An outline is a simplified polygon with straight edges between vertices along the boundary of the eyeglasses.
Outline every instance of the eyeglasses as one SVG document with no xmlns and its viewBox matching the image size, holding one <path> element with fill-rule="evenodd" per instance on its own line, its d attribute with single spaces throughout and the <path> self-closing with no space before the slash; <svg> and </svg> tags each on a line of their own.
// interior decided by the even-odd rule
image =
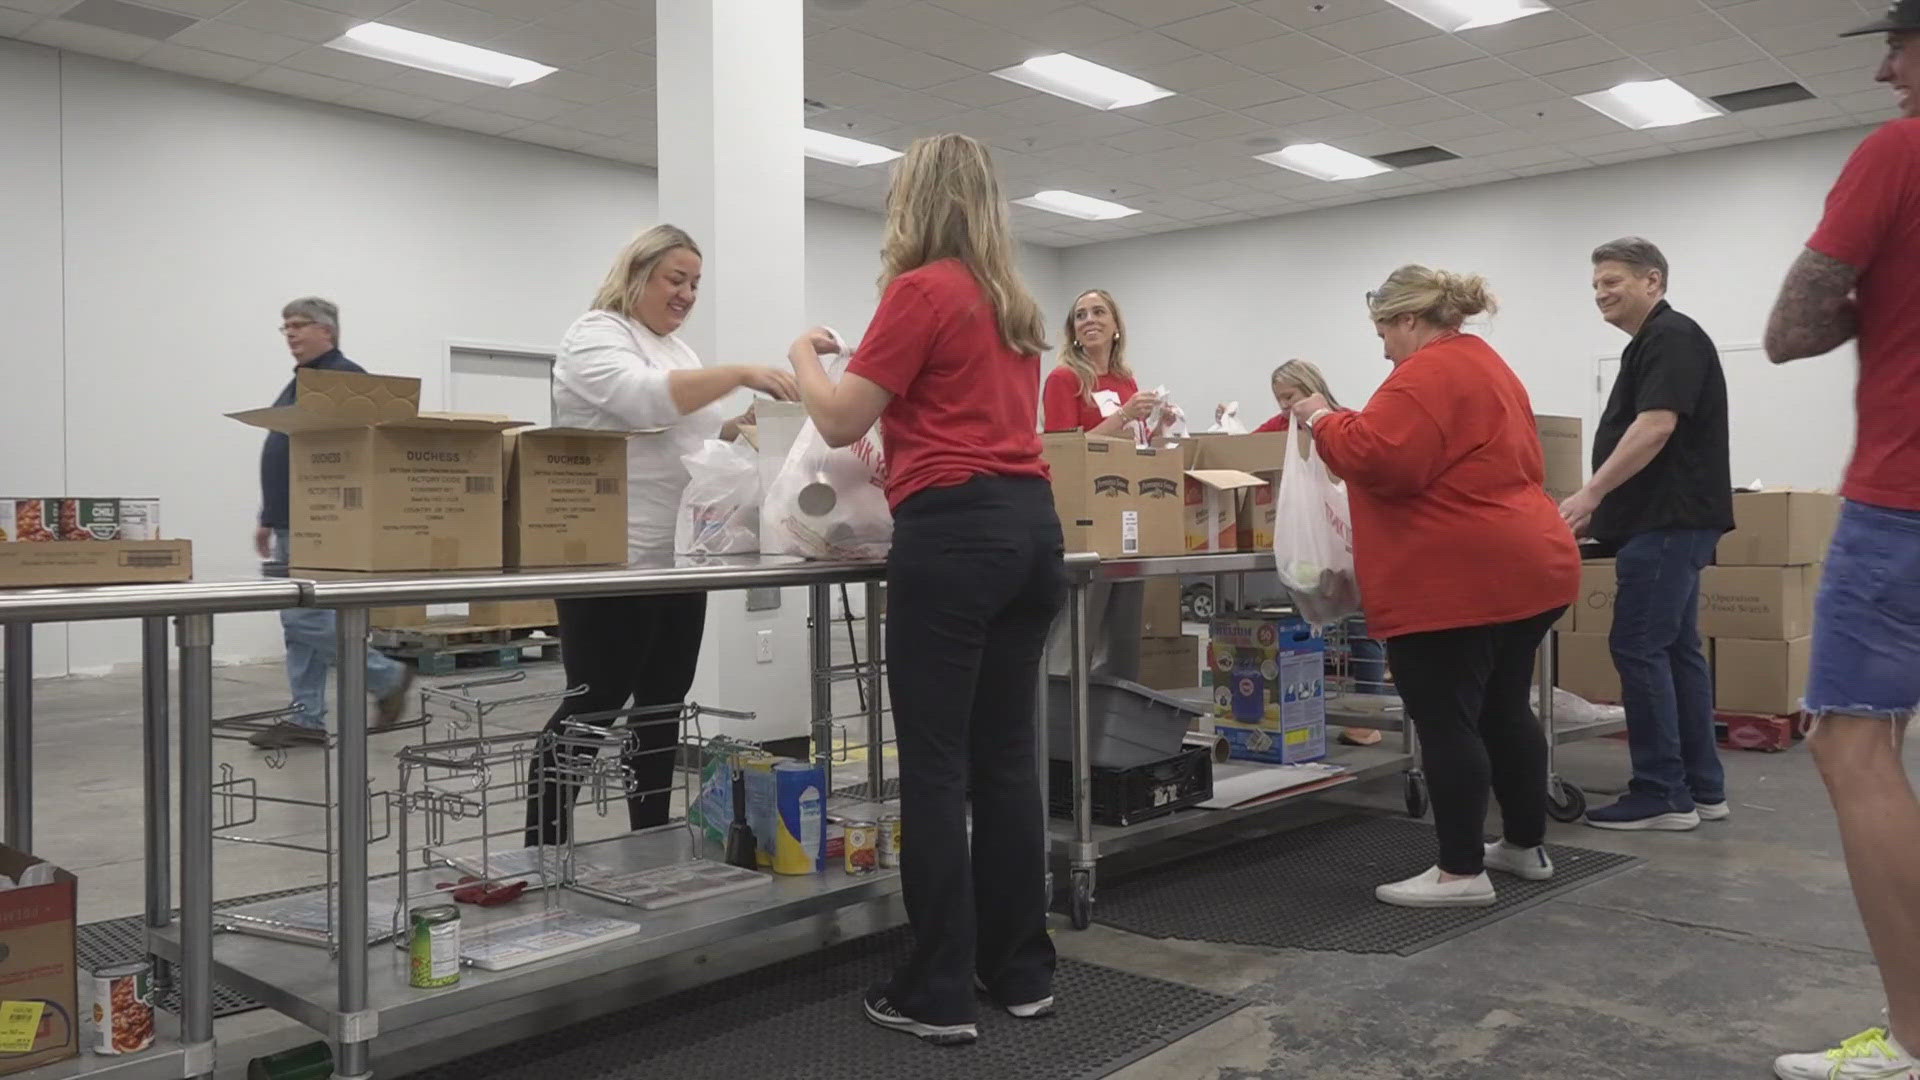
<svg viewBox="0 0 1920 1080">
<path fill-rule="evenodd" d="M 304 329 L 316 325 L 312 320 L 290 320 L 283 323 L 279 328 L 279 332 L 285 334 Z"/>
</svg>

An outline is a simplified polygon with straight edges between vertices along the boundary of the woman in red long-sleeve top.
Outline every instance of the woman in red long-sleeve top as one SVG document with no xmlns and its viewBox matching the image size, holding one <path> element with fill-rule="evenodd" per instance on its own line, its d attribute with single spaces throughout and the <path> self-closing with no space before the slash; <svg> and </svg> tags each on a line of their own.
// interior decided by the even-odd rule
<svg viewBox="0 0 1920 1080">
<path fill-rule="evenodd" d="M 1388 660 L 1422 744 L 1440 850 L 1438 864 L 1419 876 L 1375 890 L 1382 902 L 1420 907 L 1488 905 L 1496 900 L 1488 868 L 1539 881 L 1553 873 L 1544 845 L 1547 783 L 1546 743 L 1529 701 L 1536 652 L 1546 633 L 1577 595 L 1580 566 L 1576 542 L 1544 488 L 1544 465 L 1528 393 L 1489 343 L 1460 329 L 1465 319 L 1495 308 L 1483 278 L 1407 265 L 1368 296 L 1370 311 L 1394 370 L 1361 411 L 1335 411 L 1318 395 L 1295 404 L 1295 417 L 1309 426 L 1328 468 L 1348 483 L 1357 574 L 1370 633 L 1387 641 Z M 1490 785 L 1503 814 L 1504 839 L 1483 846 L 1481 835 Z"/>
</svg>

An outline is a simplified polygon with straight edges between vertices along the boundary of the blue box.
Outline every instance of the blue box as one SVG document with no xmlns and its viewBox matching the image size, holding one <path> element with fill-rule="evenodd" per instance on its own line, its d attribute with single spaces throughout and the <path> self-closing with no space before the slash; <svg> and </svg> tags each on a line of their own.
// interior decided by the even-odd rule
<svg viewBox="0 0 1920 1080">
<path fill-rule="evenodd" d="M 1320 760 L 1327 755 L 1325 696 L 1325 641 L 1298 617 L 1254 614 L 1217 617 L 1212 623 L 1208 659 L 1213 677 L 1216 733 L 1227 740 L 1233 758 L 1276 764 L 1296 764 Z"/>
</svg>

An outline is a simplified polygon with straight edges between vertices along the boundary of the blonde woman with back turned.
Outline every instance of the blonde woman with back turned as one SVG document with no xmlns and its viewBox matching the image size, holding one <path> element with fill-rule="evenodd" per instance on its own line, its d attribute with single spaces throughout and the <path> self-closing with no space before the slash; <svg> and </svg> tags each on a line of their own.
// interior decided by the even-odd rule
<svg viewBox="0 0 1920 1080">
<path fill-rule="evenodd" d="M 1495 307 L 1483 278 L 1406 265 L 1366 299 L 1393 370 L 1362 411 L 1338 411 L 1317 394 L 1294 404 L 1295 421 L 1309 426 L 1326 465 L 1348 483 L 1357 574 L 1370 633 L 1385 640 L 1394 679 L 1421 741 L 1439 845 L 1438 865 L 1410 879 L 1378 887 L 1377 899 L 1409 907 L 1484 906 L 1497 900 L 1488 868 L 1539 881 L 1554 872 L 1544 847 L 1547 789 L 1546 740 L 1528 702 L 1536 652 L 1547 631 L 1578 593 L 1579 558 L 1572 533 L 1544 488 L 1544 462 L 1526 389 L 1488 342 L 1461 329 L 1465 320 Z M 1482 845 L 1489 785 L 1502 811 L 1504 838 Z"/>
<path fill-rule="evenodd" d="M 788 401 L 798 396 L 792 376 L 778 369 L 737 365 L 705 366 L 676 333 L 695 306 L 702 270 L 701 250 L 684 231 L 664 223 L 644 231 L 620 252 L 588 311 L 569 327 L 554 365 L 552 397 L 555 425 L 643 432 L 628 442 L 629 558 L 671 557 L 679 498 L 689 479 L 681 458 L 712 437 L 734 438 L 744 417 L 726 420 L 716 403 L 742 387 Z M 557 606 L 567 686 L 586 686 L 585 693 L 564 700 L 547 727 L 555 731 L 573 716 L 635 707 L 680 704 L 691 687 L 704 628 L 705 594 L 691 593 L 559 600 Z M 672 723 L 643 726 L 628 760 L 637 793 L 629 799 L 630 825 L 637 830 L 668 822 L 678 732 Z M 556 843 L 566 838 L 575 788 L 547 778 L 555 765 L 549 752 L 530 781 L 526 843 Z"/>
<path fill-rule="evenodd" d="M 916 945 L 906 964 L 864 996 L 865 1014 L 873 1023 L 942 1044 L 977 1039 L 977 989 L 1018 1018 L 1050 1014 L 1055 954 L 1046 926 L 1044 806 L 1035 764 L 1036 687 L 1048 629 L 1065 596 L 1064 546 L 1035 422 L 1045 328 L 1037 306 L 1012 266 L 1014 248 L 997 179 L 986 147 L 963 135 L 917 140 L 895 167 L 888 207 L 880 306 L 844 376 L 832 384 L 820 366 L 814 335 L 796 340 L 790 354 L 808 413 L 829 444 L 850 444 L 880 420 L 896 531 L 888 561 L 887 661 L 900 764 L 904 898 Z"/>
</svg>

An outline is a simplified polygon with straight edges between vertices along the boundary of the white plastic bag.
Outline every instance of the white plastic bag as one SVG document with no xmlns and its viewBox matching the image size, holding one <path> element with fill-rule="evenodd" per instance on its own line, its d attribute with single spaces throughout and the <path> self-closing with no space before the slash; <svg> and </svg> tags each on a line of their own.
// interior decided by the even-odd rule
<svg viewBox="0 0 1920 1080">
<path fill-rule="evenodd" d="M 1166 424 L 1165 429 L 1159 432 L 1162 438 L 1180 440 L 1190 436 L 1184 412 L 1175 404 L 1170 401 L 1166 387 L 1162 385 L 1151 391 L 1159 398 L 1159 402 L 1144 421 L 1139 422 L 1136 440 L 1140 446 L 1148 446 L 1148 435 L 1160 428 L 1164 418 Z"/>
<path fill-rule="evenodd" d="M 698 450 L 681 458 L 691 478 L 681 497 L 676 525 L 675 552 L 681 554 L 728 555 L 753 554 L 759 551 L 759 535 L 761 483 L 755 457 L 737 445 L 716 439 L 707 439 Z"/>
<path fill-rule="evenodd" d="M 836 449 L 828 447 L 810 418 L 804 425 L 766 494 L 761 513 L 761 552 L 826 560 L 864 560 L 884 558 L 890 549 L 893 522 L 885 494 L 886 466 L 877 424 L 852 445 Z M 828 376 L 837 381 L 850 359 L 844 354 L 827 367 Z"/>
<path fill-rule="evenodd" d="M 1353 556 L 1351 517 L 1345 485 L 1331 477 L 1304 425 L 1295 425 L 1289 454 L 1277 494 L 1274 549 L 1279 577 L 1305 620 L 1316 625 L 1332 624 L 1361 610 Z"/>
<path fill-rule="evenodd" d="M 1238 418 L 1237 414 L 1239 402 L 1233 401 L 1226 404 L 1214 424 L 1207 429 L 1207 433 L 1238 435 L 1248 434 L 1248 430 Z"/>
</svg>

